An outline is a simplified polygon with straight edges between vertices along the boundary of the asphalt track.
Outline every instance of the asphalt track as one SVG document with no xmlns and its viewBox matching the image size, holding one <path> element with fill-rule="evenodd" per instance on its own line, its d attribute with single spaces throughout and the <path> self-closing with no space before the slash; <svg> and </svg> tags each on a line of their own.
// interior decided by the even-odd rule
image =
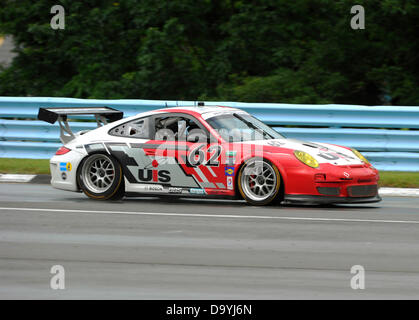
<svg viewBox="0 0 419 320">
<path fill-rule="evenodd" d="M 160 198 L 130 198 L 115 202 L 99 202 L 88 199 L 82 194 L 56 190 L 47 185 L 1 183 L 0 188 L 0 299 L 233 299 L 400 299 L 419 299 L 419 198 L 385 197 L 383 202 L 377 204 L 324 207 L 305 206 L 251 207 L 242 202 L 187 199 L 164 200 Z M 51 290 L 50 285 L 52 265 L 62 265 L 65 269 L 65 290 Z M 351 275 L 350 270 L 353 265 L 362 265 L 365 269 L 365 290 L 353 290 L 350 285 Z"/>
</svg>

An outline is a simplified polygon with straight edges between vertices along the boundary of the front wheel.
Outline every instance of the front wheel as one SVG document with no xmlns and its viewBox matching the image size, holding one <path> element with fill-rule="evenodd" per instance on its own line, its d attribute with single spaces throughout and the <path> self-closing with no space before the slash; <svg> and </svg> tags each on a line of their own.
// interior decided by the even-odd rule
<svg viewBox="0 0 419 320">
<path fill-rule="evenodd" d="M 278 168 L 267 160 L 259 158 L 254 158 L 247 160 L 241 168 L 238 175 L 238 185 L 239 191 L 243 198 L 251 205 L 266 205 L 271 203 L 279 197 L 281 181 L 281 177 Z"/>
<path fill-rule="evenodd" d="M 118 162 L 113 157 L 99 153 L 88 156 L 81 165 L 81 169 L 79 170 L 78 179 L 79 184 L 84 193 L 90 198 L 98 200 L 107 200 L 111 199 L 113 200 L 122 198 L 124 194 L 124 188 L 122 168 Z"/>
</svg>

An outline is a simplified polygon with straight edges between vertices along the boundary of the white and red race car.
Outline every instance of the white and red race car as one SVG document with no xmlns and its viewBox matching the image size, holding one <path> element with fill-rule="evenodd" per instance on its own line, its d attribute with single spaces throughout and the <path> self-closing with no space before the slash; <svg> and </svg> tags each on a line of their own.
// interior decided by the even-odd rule
<svg viewBox="0 0 419 320">
<path fill-rule="evenodd" d="M 306 142 L 287 138 L 242 110 L 228 107 L 199 106 L 166 108 L 143 113 L 124 119 L 122 112 L 106 107 L 68 108 L 40 108 L 38 119 L 53 123 L 59 121 L 63 145 L 50 160 L 51 180 L 52 187 L 72 191 L 83 191 L 88 197 L 99 200 L 118 199 L 126 195 L 176 195 L 182 197 L 216 197 L 242 199 L 253 205 L 266 205 L 273 202 L 342 203 L 364 203 L 380 201 L 377 185 L 379 173 L 356 149 L 323 143 Z M 99 125 L 98 129 L 73 133 L 67 121 L 67 116 L 93 114 Z"/>
</svg>

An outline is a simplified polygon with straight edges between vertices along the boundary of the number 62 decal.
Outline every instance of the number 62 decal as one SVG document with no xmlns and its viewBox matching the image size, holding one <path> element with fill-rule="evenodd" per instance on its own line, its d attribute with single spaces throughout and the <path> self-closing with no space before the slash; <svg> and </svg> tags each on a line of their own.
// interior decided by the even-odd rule
<svg viewBox="0 0 419 320">
<path fill-rule="evenodd" d="M 350 159 L 355 159 L 352 157 L 347 155 L 340 152 L 322 152 L 317 155 L 325 159 L 330 160 L 337 160 L 340 158 L 347 160 Z"/>
<path fill-rule="evenodd" d="M 188 161 L 188 164 L 194 167 L 202 165 L 211 166 L 219 166 L 219 158 L 223 148 L 219 145 L 211 145 L 208 149 L 204 150 L 205 144 L 200 144 L 194 148 L 189 152 L 187 157 Z M 207 160 L 206 158 L 209 153 L 209 157 Z"/>
</svg>

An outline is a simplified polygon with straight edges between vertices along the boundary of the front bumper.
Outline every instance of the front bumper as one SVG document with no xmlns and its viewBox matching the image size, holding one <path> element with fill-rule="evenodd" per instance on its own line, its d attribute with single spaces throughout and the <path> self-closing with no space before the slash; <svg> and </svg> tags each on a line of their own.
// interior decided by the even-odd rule
<svg viewBox="0 0 419 320">
<path fill-rule="evenodd" d="M 301 202 L 312 203 L 326 204 L 339 203 L 371 203 L 381 201 L 378 191 L 378 185 L 379 175 L 376 169 L 368 165 L 336 166 L 329 164 L 322 164 L 317 168 L 313 169 L 306 166 L 302 167 L 288 168 L 287 171 L 284 200 L 290 202 L 303 203 Z"/>
<path fill-rule="evenodd" d="M 370 197 L 344 197 L 330 196 L 308 195 L 284 195 L 284 202 L 295 203 L 319 204 L 346 204 L 369 203 L 373 203 L 378 202 L 383 199 L 377 194 L 377 195 Z"/>
</svg>

